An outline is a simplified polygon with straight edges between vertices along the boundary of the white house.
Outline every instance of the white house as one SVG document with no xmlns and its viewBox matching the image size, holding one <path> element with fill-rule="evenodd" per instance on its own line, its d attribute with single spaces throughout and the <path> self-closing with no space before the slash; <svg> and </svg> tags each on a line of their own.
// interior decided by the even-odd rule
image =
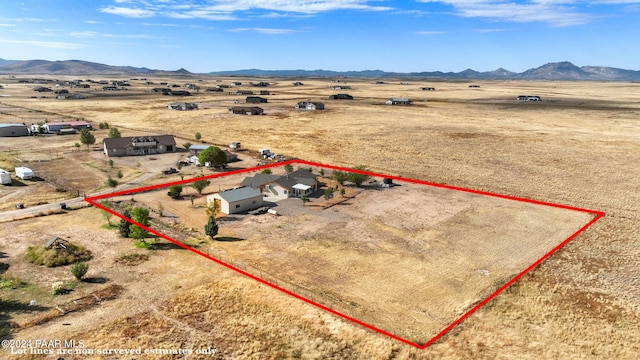
<svg viewBox="0 0 640 360">
<path fill-rule="evenodd" d="M 258 190 L 248 187 L 243 187 L 224 191 L 211 195 L 207 196 L 207 203 L 217 201 L 218 203 L 220 211 L 225 214 L 230 214 L 239 213 L 255 209 L 263 205 L 263 196 Z"/>
<path fill-rule="evenodd" d="M 324 110 L 325 107 L 323 102 L 314 102 L 300 101 L 302 102 L 298 102 L 295 106 L 296 109 L 305 110 Z"/>
<path fill-rule="evenodd" d="M 265 200 L 272 202 L 276 202 L 291 197 L 295 197 L 308 196 L 318 189 L 318 184 L 316 179 L 316 175 L 305 169 L 301 169 L 291 173 L 281 176 L 269 174 L 258 174 L 244 179 L 241 184 L 243 186 L 256 189 L 264 196 Z"/>
<path fill-rule="evenodd" d="M 33 177 L 33 172 L 30 168 L 24 167 L 16 167 L 15 170 L 16 176 L 24 180 L 32 179 Z"/>
</svg>

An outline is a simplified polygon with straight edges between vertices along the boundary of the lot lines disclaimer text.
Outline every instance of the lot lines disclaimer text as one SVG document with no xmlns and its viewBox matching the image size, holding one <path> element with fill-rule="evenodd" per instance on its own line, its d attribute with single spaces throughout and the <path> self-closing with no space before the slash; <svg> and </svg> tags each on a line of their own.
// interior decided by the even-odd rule
<svg viewBox="0 0 640 360">
<path fill-rule="evenodd" d="M 52 339 L 39 339 L 29 340 L 7 339 L 1 342 L 3 351 L 7 351 L 11 355 L 126 355 L 189 355 L 193 354 L 202 355 L 216 355 L 217 349 L 211 346 L 204 348 L 193 349 L 191 348 L 165 348 L 161 347 L 147 348 L 140 347 L 130 348 L 104 347 L 88 347 L 83 340 L 70 339 L 66 340 Z"/>
</svg>

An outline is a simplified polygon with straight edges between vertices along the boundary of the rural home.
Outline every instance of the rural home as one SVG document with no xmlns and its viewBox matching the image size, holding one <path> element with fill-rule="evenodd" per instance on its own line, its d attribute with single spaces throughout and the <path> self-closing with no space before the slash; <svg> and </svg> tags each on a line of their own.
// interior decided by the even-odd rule
<svg viewBox="0 0 640 360">
<path fill-rule="evenodd" d="M 352 95 L 341 93 L 343 94 L 338 94 L 330 95 L 330 97 L 329 98 L 333 100 L 339 100 L 337 99 L 344 100 L 353 100 L 353 96 L 350 96 Z"/>
<path fill-rule="evenodd" d="M 12 184 L 11 174 L 7 171 L 2 169 L 0 169 L 0 184 L 5 185 Z"/>
<path fill-rule="evenodd" d="M 229 110 L 232 114 L 253 115 L 262 115 L 264 110 L 262 108 L 254 106 L 250 107 L 249 107 L 235 106 L 237 107 L 233 107 L 229 108 Z"/>
<path fill-rule="evenodd" d="M 519 95 L 517 98 L 518 101 L 541 101 L 541 97 L 539 96 Z"/>
<path fill-rule="evenodd" d="M 257 96 L 249 96 L 247 97 L 246 98 L 246 103 L 267 103 L 268 101 L 268 99 Z"/>
<path fill-rule="evenodd" d="M 155 88 L 151 91 L 158 93 L 162 93 L 164 95 L 170 95 L 172 91 L 171 89 L 167 88 Z"/>
<path fill-rule="evenodd" d="M 198 105 L 196 103 L 178 102 L 173 102 L 175 103 L 171 103 L 168 105 L 168 109 L 177 110 L 189 110 L 198 109 Z"/>
<path fill-rule="evenodd" d="M 29 130 L 26 125 L 23 124 L 7 123 L 5 124 L 0 124 L 0 137 L 8 137 L 29 136 Z"/>
<path fill-rule="evenodd" d="M 435 88 L 431 87 L 422 87 L 421 90 L 424 91 L 435 91 Z"/>
<path fill-rule="evenodd" d="M 325 108 L 324 104 L 321 102 L 316 102 L 300 101 L 302 102 L 298 102 L 295 106 L 296 109 L 305 110 L 324 110 Z"/>
<path fill-rule="evenodd" d="M 191 155 L 192 156 L 196 156 L 196 157 L 204 150 L 212 146 L 213 145 L 201 144 L 193 144 L 188 149 Z M 233 162 L 238 160 L 238 156 L 230 151 L 225 149 L 221 150 L 226 153 L 227 163 Z M 194 163 L 199 164 L 199 162 L 195 161 L 191 161 Z"/>
<path fill-rule="evenodd" d="M 238 188 L 224 191 L 211 195 L 207 196 L 207 203 L 218 202 L 218 207 L 223 214 L 234 214 L 255 209 L 263 205 L 263 197 L 258 190 L 247 187 Z"/>
<path fill-rule="evenodd" d="M 92 129 L 92 125 L 85 121 L 69 121 L 67 122 L 58 122 L 44 123 L 42 126 L 46 133 L 58 133 L 65 129 L 72 129 L 76 130 L 85 129 Z"/>
<path fill-rule="evenodd" d="M 103 139 L 103 144 L 104 152 L 108 157 L 119 156 L 147 155 L 150 154 L 160 154 L 170 152 L 175 152 L 177 149 L 175 140 L 173 135 L 154 135 L 152 136 L 126 137 L 116 138 L 107 138 Z"/>
<path fill-rule="evenodd" d="M 169 94 L 173 96 L 191 96 L 191 93 L 189 91 L 179 90 L 174 90 L 176 91 L 171 91 Z"/>
<path fill-rule="evenodd" d="M 411 100 L 407 98 L 394 98 L 387 100 L 385 103 L 388 105 L 408 105 L 412 104 L 412 100 Z"/>
<path fill-rule="evenodd" d="M 301 169 L 291 173 L 281 176 L 269 174 L 258 174 L 244 179 L 241 184 L 243 186 L 257 189 L 265 198 L 266 200 L 274 202 L 291 197 L 296 197 L 307 196 L 318 189 L 318 185 L 315 174 L 305 169 Z"/>
<path fill-rule="evenodd" d="M 259 95 L 270 95 L 270 91 L 268 90 L 260 90 Z"/>
<path fill-rule="evenodd" d="M 254 92 L 250 90 L 238 90 L 236 93 L 236 95 L 254 95 Z"/>
<path fill-rule="evenodd" d="M 351 88 L 351 86 L 345 85 L 340 85 L 336 86 L 333 86 L 333 89 L 336 90 L 350 90 Z"/>
</svg>

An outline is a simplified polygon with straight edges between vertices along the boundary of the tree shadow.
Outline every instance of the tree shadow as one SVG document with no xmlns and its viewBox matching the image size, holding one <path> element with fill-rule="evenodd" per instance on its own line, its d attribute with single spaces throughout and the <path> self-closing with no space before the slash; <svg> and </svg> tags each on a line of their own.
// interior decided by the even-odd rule
<svg viewBox="0 0 640 360">
<path fill-rule="evenodd" d="M 10 265 L 6 263 L 0 263 L 0 275 L 5 273 L 8 270 Z"/>
<path fill-rule="evenodd" d="M 160 243 L 150 244 L 149 247 L 150 250 L 167 250 L 180 249 L 184 249 L 184 248 L 178 245 L 171 242 L 164 242 Z"/>
<path fill-rule="evenodd" d="M 109 279 L 105 277 L 86 277 L 88 278 L 83 278 L 82 281 L 86 283 L 97 284 L 103 284 L 109 281 Z"/>
<path fill-rule="evenodd" d="M 245 240 L 245 239 L 234 237 L 224 236 L 222 237 L 215 237 L 214 240 L 224 242 L 234 242 L 241 241 Z"/>
<path fill-rule="evenodd" d="M 27 303 L 15 300 L 5 300 L 0 298 L 0 338 L 7 339 L 11 338 L 11 329 L 16 326 L 11 322 L 12 314 L 17 313 L 25 313 L 45 311 L 50 308 L 38 305 L 31 305 Z"/>
</svg>

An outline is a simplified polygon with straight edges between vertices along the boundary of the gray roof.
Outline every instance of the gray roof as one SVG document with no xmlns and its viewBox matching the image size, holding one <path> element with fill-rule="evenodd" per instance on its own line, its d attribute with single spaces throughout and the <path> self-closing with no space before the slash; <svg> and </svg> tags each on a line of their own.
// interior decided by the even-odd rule
<svg viewBox="0 0 640 360">
<path fill-rule="evenodd" d="M 133 143 L 133 138 L 138 139 L 143 138 L 145 139 L 152 138 L 159 143 L 166 146 L 171 145 L 175 147 L 176 143 L 173 135 L 153 135 L 151 136 L 122 137 L 118 138 L 107 138 L 103 139 L 103 143 L 110 149 L 117 148 L 125 148 Z"/>
<path fill-rule="evenodd" d="M 250 177 L 245 178 L 242 182 L 241 185 L 249 187 L 253 187 L 253 188 L 265 185 L 269 183 L 273 182 L 279 178 L 279 175 L 266 174 L 262 174 L 260 173 Z"/>
<path fill-rule="evenodd" d="M 1 125 L 0 123 L 0 128 L 9 127 L 25 127 L 27 126 L 23 124 L 13 123 L 2 123 Z"/>
<path fill-rule="evenodd" d="M 210 147 L 211 147 L 211 145 L 203 144 L 194 144 L 189 147 L 189 150 L 204 150 Z"/>
<path fill-rule="evenodd" d="M 243 187 L 241 188 L 233 189 L 220 192 L 218 194 L 221 198 L 230 203 L 252 198 L 257 197 L 262 197 L 261 193 L 257 190 L 253 188 L 247 187 Z"/>
</svg>

